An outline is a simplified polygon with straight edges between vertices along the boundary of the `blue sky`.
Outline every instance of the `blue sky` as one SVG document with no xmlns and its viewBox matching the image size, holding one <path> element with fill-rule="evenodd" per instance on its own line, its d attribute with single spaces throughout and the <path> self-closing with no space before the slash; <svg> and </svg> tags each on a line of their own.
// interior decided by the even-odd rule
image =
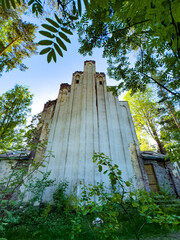
<svg viewBox="0 0 180 240">
<path fill-rule="evenodd" d="M 64 58 L 58 57 L 57 63 L 52 62 L 48 64 L 47 62 L 46 55 L 35 55 L 28 59 L 24 60 L 24 64 L 30 68 L 23 72 L 17 69 L 15 69 L 7 73 L 3 73 L 2 77 L 0 79 L 0 94 L 14 87 L 15 84 L 19 84 L 23 85 L 28 86 L 32 94 L 34 94 L 33 102 L 32 107 L 32 114 L 36 114 L 43 110 L 44 103 L 50 100 L 56 99 L 59 89 L 61 83 L 71 83 L 72 77 L 73 72 L 78 71 L 83 71 L 84 61 L 89 60 L 96 60 L 96 72 L 103 72 L 106 74 L 107 64 L 105 59 L 102 58 L 102 49 L 95 49 L 93 56 L 88 56 L 84 57 L 78 53 L 79 44 L 78 39 L 75 33 L 71 38 L 71 44 L 67 43 L 68 51 L 64 53 Z M 108 78 L 107 74 L 106 77 L 108 86 L 117 84 L 117 81 Z M 44 37 L 37 33 L 36 41 L 38 41 Z"/>
</svg>

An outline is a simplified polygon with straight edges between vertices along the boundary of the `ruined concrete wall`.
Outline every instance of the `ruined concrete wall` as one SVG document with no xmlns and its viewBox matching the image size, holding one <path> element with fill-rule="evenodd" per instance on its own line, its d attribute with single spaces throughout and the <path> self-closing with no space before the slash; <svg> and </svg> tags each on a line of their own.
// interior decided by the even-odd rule
<svg viewBox="0 0 180 240">
<path fill-rule="evenodd" d="M 49 123 L 46 129 L 50 129 L 49 134 L 46 135 L 47 131 L 42 132 L 41 138 L 48 136 L 48 140 L 47 151 L 52 151 L 56 158 L 51 157 L 47 160 L 45 171 L 51 171 L 51 178 L 56 179 L 56 183 L 66 179 L 69 183 L 69 193 L 77 184 L 77 195 L 80 191 L 79 184 L 80 180 L 85 184 L 94 184 L 97 182 L 105 182 L 106 186 L 111 187 L 107 176 L 98 172 L 96 165 L 92 161 L 92 157 L 95 152 L 102 152 L 109 156 L 119 167 L 122 171 L 122 176 L 124 180 L 132 180 L 134 188 L 144 188 L 142 173 L 138 158 L 140 153 L 137 139 L 129 108 L 128 103 L 123 101 L 119 102 L 117 98 L 107 91 L 106 81 L 104 73 L 99 73 L 95 71 L 95 61 L 86 61 L 84 65 L 84 72 L 74 72 L 71 87 L 67 84 L 61 85 L 53 116 L 49 113 L 44 118 L 44 122 Z M 52 198 L 53 188 L 48 188 L 44 194 L 44 201 L 48 201 Z"/>
<path fill-rule="evenodd" d="M 44 157 L 48 140 L 50 130 L 52 121 L 53 119 L 55 108 L 57 100 L 51 100 L 53 101 L 48 101 L 44 106 L 43 112 L 41 114 L 41 120 L 37 127 L 37 134 L 35 137 L 34 142 L 35 146 L 37 143 L 38 148 L 31 151 L 29 158 L 30 159 L 36 159 L 41 162 Z M 38 145 L 38 143 L 41 143 L 41 145 Z"/>
<path fill-rule="evenodd" d="M 175 164 L 168 161 L 162 160 L 144 160 L 144 164 L 152 164 L 155 174 L 159 188 L 160 191 L 161 189 L 170 193 L 178 197 L 180 197 L 180 177 L 178 171 L 178 170 Z"/>
<path fill-rule="evenodd" d="M 30 163 L 26 158 L 25 160 L 19 159 L 11 159 L 13 160 L 7 159 L 0 159 L 0 190 L 6 188 L 8 183 L 9 183 L 9 180 L 13 181 L 14 177 L 17 173 L 18 178 L 18 182 L 13 186 L 11 190 L 15 187 L 15 191 L 11 193 L 3 194 L 3 196 L 1 190 L 0 193 L 0 197 L 6 199 L 17 199 L 18 194 L 20 190 L 19 190 L 21 186 L 20 187 L 19 181 L 23 178 L 25 171 L 21 171 L 22 168 L 28 169 Z"/>
<path fill-rule="evenodd" d="M 0 181 L 4 178 L 9 176 L 9 175 L 12 170 L 12 164 L 8 161 L 10 160 L 0 160 Z M 13 162 L 13 166 L 14 165 L 18 162 L 14 160 Z"/>
<path fill-rule="evenodd" d="M 48 140 L 49 133 L 50 129 L 54 114 L 56 104 L 57 100 L 52 100 L 54 101 L 48 101 L 44 106 L 44 107 L 41 118 L 42 123 L 43 124 L 38 127 L 41 127 L 41 132 L 39 141 L 40 140 Z"/>
<path fill-rule="evenodd" d="M 24 167 L 28 168 L 28 167 L 30 163 L 26 158 L 25 160 L 19 159 L 21 160 L 17 159 L 0 159 L 0 181 L 4 178 L 8 178 L 9 174 L 10 175 L 14 168 L 18 168 L 18 169 L 22 167 Z"/>
</svg>

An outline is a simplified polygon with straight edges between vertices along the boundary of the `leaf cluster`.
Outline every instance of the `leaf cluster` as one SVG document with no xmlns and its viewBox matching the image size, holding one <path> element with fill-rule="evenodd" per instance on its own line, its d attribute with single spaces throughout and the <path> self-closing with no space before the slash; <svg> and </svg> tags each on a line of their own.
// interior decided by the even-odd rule
<svg viewBox="0 0 180 240">
<path fill-rule="evenodd" d="M 0 41 L 0 75 L 3 71 L 8 72 L 14 68 L 18 68 L 23 71 L 28 68 L 22 63 L 23 59 L 32 55 L 36 53 L 37 45 L 34 41 L 35 37 L 35 33 L 37 26 L 33 24 L 23 21 L 21 17 L 22 12 L 24 12 L 26 8 L 22 5 L 22 9 L 17 8 L 16 11 L 12 9 L 3 9 L 0 5 L 0 22 L 1 26 L 0 33 L 1 36 Z"/>
<path fill-rule="evenodd" d="M 33 96 L 29 91 L 27 87 L 24 87 L 19 85 L 15 85 L 15 87 L 0 96 L 0 152 L 6 151 L 8 149 L 13 146 L 14 147 L 20 145 L 22 147 L 21 143 L 23 143 L 23 138 L 26 131 L 25 132 L 26 121 L 27 117 L 30 112 L 30 106 L 32 102 L 32 98 Z"/>
<path fill-rule="evenodd" d="M 34 158 L 33 163 L 29 161 L 19 163 L 13 161 L 9 161 L 10 168 L 11 170 L 7 176 L 3 178 L 0 178 L 0 185 L 1 189 L 0 196 L 0 232 L 4 231 L 9 225 L 15 224 L 19 224 L 24 218 L 24 221 L 27 215 L 29 218 L 34 208 L 34 204 L 42 201 L 42 197 L 45 189 L 48 187 L 53 186 L 55 180 L 49 178 L 51 172 L 41 172 L 40 169 L 42 167 L 47 156 L 43 156 L 42 160 L 36 161 Z M 26 194 L 32 194 L 30 199 L 27 204 L 24 200 Z M 41 173 L 41 177 L 35 177 L 37 172 Z M 29 167 L 30 163 L 32 165 Z"/>
<path fill-rule="evenodd" d="M 41 40 L 38 45 L 49 46 L 49 47 L 43 49 L 40 53 L 41 54 L 47 54 L 47 58 L 48 64 L 53 59 L 55 63 L 57 58 L 56 53 L 62 57 L 63 57 L 63 55 L 62 50 L 67 51 L 67 48 L 63 41 L 70 43 L 70 41 L 67 35 L 68 34 L 72 35 L 72 31 L 75 27 L 75 24 L 82 13 L 82 7 L 84 3 L 85 8 L 88 9 L 89 4 L 89 0 L 82 0 L 84 1 L 78 0 L 69 1 L 59 0 L 61 1 L 57 1 L 58 9 L 58 16 L 55 12 L 54 17 L 54 19 L 48 18 L 46 18 L 47 23 L 46 24 L 42 24 L 43 30 L 39 33 L 48 38 L 45 40 Z M 37 16 L 42 15 L 44 14 L 43 3 L 41 0 L 29 0 L 28 2 L 28 6 L 32 7 L 32 13 L 36 15 Z M 16 8 L 16 5 L 14 4 L 11 6 L 9 3 L 9 1 L 15 2 L 13 1 L 15 0 L 2 0 L 7 4 L 3 5 L 4 10 L 11 9 L 11 7 Z M 18 3 L 21 4 L 20 0 L 18 0 Z"/>
<path fill-rule="evenodd" d="M 175 226 L 180 223 L 179 217 L 173 214 L 172 215 L 165 212 L 161 206 L 157 202 L 155 197 L 149 193 L 143 190 L 138 190 L 134 192 L 131 191 L 131 182 L 122 180 L 121 172 L 116 164 L 113 164 L 111 159 L 103 153 L 95 153 L 93 157 L 93 162 L 96 162 L 99 172 L 101 172 L 108 175 L 111 183 L 112 183 L 112 191 L 106 188 L 103 183 L 98 183 L 94 186 L 90 185 L 82 185 L 81 198 L 76 201 L 73 208 L 76 210 L 76 218 L 71 219 L 72 225 L 72 235 L 71 239 L 77 239 L 83 232 L 83 225 L 85 221 L 89 221 L 91 216 L 100 218 L 104 223 L 100 225 L 90 227 L 90 231 L 93 232 L 95 238 L 102 239 L 117 239 L 117 233 L 121 231 L 121 225 L 120 220 L 122 216 L 128 219 L 134 235 L 134 239 L 140 239 L 141 231 L 145 225 L 154 223 L 159 224 L 164 227 Z M 137 226 L 137 222 L 134 217 L 138 213 L 143 220 L 142 225 Z M 133 214 L 129 211 L 133 206 Z"/>
<path fill-rule="evenodd" d="M 179 57 L 179 45 L 180 33 L 179 28 L 180 24 L 180 20 L 177 12 L 180 7 L 179 1 L 164 0 L 156 1 L 144 1 L 140 3 L 138 0 L 126 1 L 118 1 L 106 1 L 106 4 L 101 6 L 100 1 L 98 1 L 99 7 L 92 2 L 89 7 L 88 11 L 84 14 L 78 26 L 79 40 L 81 44 L 79 51 L 82 54 L 92 54 L 92 50 L 96 47 L 103 47 L 103 56 L 108 59 L 109 66 L 108 71 L 109 76 L 120 81 L 119 87 L 122 91 L 132 89 L 133 93 L 138 90 L 143 91 L 149 83 L 153 83 L 167 91 L 169 97 L 175 99 L 179 99 L 179 74 L 180 70 Z"/>
<path fill-rule="evenodd" d="M 71 42 L 69 38 L 68 38 L 66 34 L 72 35 L 72 32 L 67 27 L 63 27 L 71 23 L 69 22 L 63 23 L 63 22 L 55 13 L 55 17 L 56 21 L 53 20 L 49 18 L 46 18 L 46 19 L 50 25 L 46 24 L 42 24 L 42 27 L 44 27 L 46 31 L 40 31 L 40 34 L 47 37 L 52 40 L 42 40 L 38 43 L 41 45 L 44 45 L 49 46 L 47 45 L 51 46 L 44 49 L 40 52 L 41 55 L 44 54 L 48 53 L 47 58 L 48 63 L 53 59 L 55 63 L 56 61 L 56 55 L 55 50 L 62 58 L 63 56 L 62 49 L 66 51 L 67 51 L 67 48 L 62 39 L 67 42 L 69 43 Z"/>
</svg>

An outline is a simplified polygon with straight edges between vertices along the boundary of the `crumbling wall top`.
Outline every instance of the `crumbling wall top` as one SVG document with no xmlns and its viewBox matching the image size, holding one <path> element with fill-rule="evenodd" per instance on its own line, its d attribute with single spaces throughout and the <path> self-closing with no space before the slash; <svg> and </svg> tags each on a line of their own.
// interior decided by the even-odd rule
<svg viewBox="0 0 180 240">
<path fill-rule="evenodd" d="M 69 93 L 71 89 L 71 85 L 67 83 L 62 83 L 60 86 L 60 90 L 63 90 L 65 87 L 68 91 Z"/>
<path fill-rule="evenodd" d="M 74 76 L 77 74 L 82 74 L 84 72 L 81 71 L 77 71 L 73 73 L 73 77 Z"/>
<path fill-rule="evenodd" d="M 44 104 L 44 108 L 43 111 L 44 111 L 48 110 L 46 109 L 53 105 L 56 105 L 57 99 L 53 100 L 50 100 Z"/>
<path fill-rule="evenodd" d="M 85 66 L 88 62 L 89 63 L 95 64 L 95 61 L 93 60 L 86 60 L 84 63 Z"/>
</svg>

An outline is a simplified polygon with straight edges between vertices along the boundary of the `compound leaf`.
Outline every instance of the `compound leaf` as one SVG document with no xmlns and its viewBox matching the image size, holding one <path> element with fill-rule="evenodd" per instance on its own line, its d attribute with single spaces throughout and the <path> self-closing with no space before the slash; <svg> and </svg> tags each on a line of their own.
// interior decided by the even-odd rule
<svg viewBox="0 0 180 240">
<path fill-rule="evenodd" d="M 70 39 L 63 33 L 61 32 L 59 32 L 59 36 L 65 40 L 66 42 L 71 43 Z"/>
<path fill-rule="evenodd" d="M 81 0 L 78 0 L 78 10 L 80 17 L 81 15 L 82 10 L 81 7 Z"/>
<path fill-rule="evenodd" d="M 68 29 L 62 27 L 61 30 L 66 33 L 72 35 L 74 34 Z"/>
<path fill-rule="evenodd" d="M 53 35 L 50 33 L 46 31 L 39 31 L 39 33 L 49 38 L 54 38 L 55 37 L 54 33 Z"/>
<path fill-rule="evenodd" d="M 40 52 L 40 56 L 41 55 L 45 54 L 51 50 L 51 48 L 49 47 L 44 49 Z"/>
<path fill-rule="evenodd" d="M 53 20 L 49 18 L 47 18 L 45 19 L 55 27 L 58 28 L 60 27 L 59 24 L 56 24 L 58 23 Z"/>
<path fill-rule="evenodd" d="M 55 33 L 59 31 L 55 28 L 51 26 L 46 24 L 42 24 L 42 28 L 43 27 L 48 30 Z"/>
<path fill-rule="evenodd" d="M 59 37 L 56 37 L 56 40 L 60 47 L 66 51 L 67 51 L 67 47 L 65 45 Z"/>
<path fill-rule="evenodd" d="M 41 45 L 49 45 L 53 44 L 53 41 L 47 40 L 41 40 L 41 42 L 40 40 L 38 44 Z"/>
<path fill-rule="evenodd" d="M 53 56 L 52 55 L 52 51 L 50 51 L 47 56 L 47 62 L 50 63 L 50 61 L 51 61 Z"/>
<path fill-rule="evenodd" d="M 61 57 L 63 57 L 63 54 L 59 46 L 55 43 L 54 42 L 54 46 L 56 50 Z"/>
</svg>

